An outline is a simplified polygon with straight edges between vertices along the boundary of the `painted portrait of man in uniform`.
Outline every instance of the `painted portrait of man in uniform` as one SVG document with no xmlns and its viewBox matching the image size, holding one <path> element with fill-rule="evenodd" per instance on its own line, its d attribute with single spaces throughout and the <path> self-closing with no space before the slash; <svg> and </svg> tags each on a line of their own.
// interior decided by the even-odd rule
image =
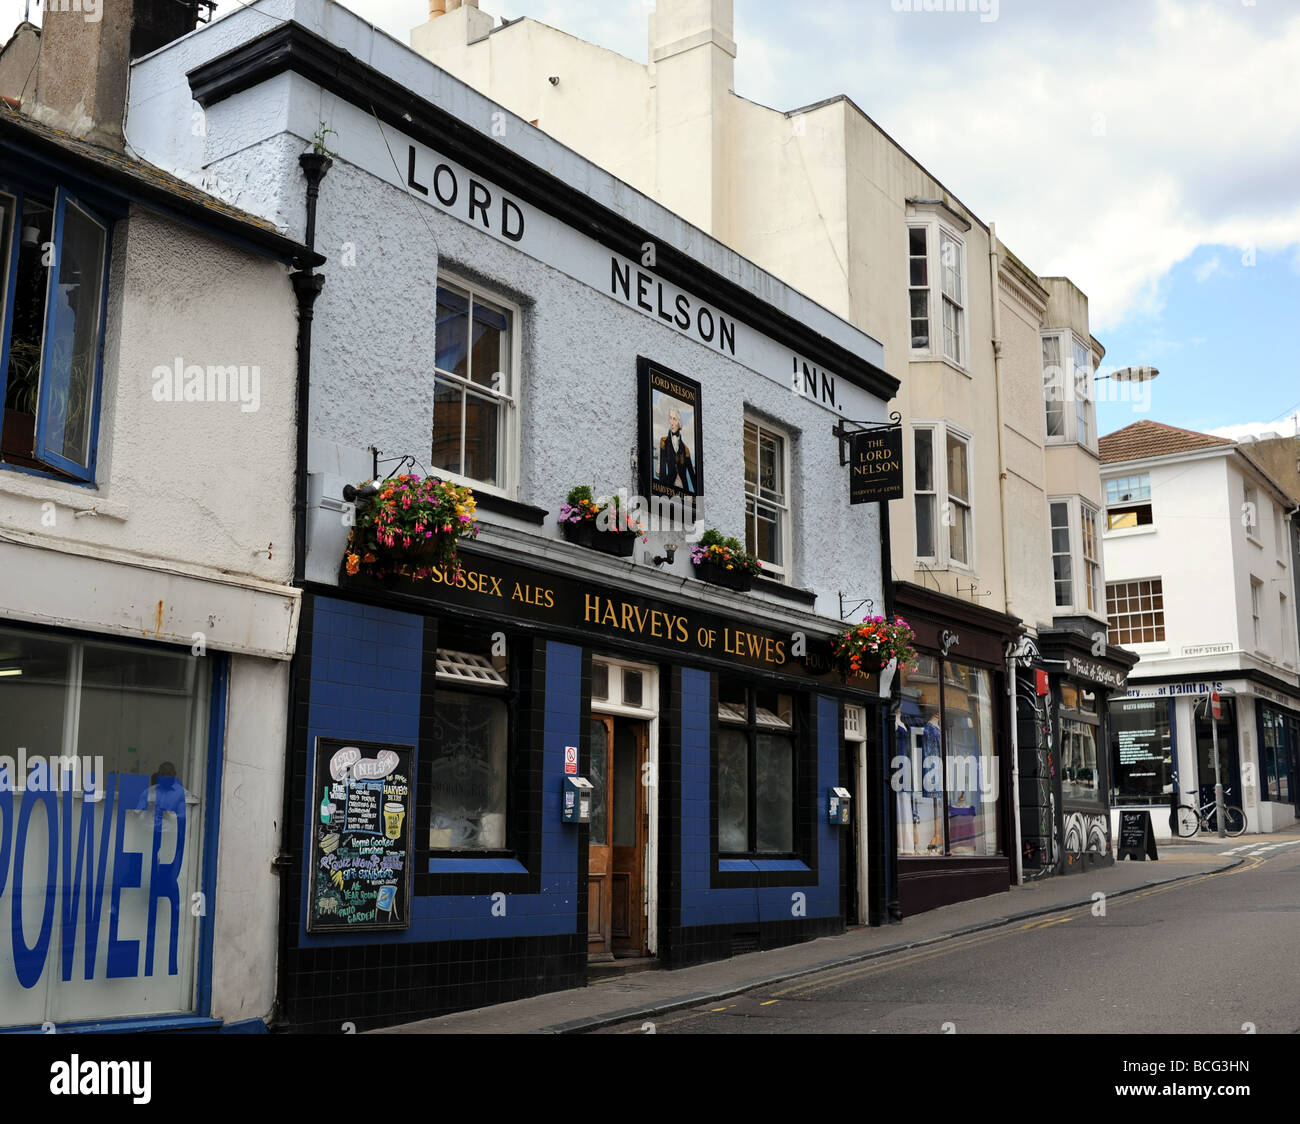
<svg viewBox="0 0 1300 1124">
<path fill-rule="evenodd" d="M 700 383 L 641 359 L 639 366 L 641 411 L 640 459 L 644 485 L 649 496 L 696 500 L 702 496 L 702 428 Z"/>
</svg>

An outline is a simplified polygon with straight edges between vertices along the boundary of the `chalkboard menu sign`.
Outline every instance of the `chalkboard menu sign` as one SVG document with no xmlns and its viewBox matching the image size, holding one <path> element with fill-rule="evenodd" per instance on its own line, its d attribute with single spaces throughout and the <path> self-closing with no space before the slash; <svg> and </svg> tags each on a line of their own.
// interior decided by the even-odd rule
<svg viewBox="0 0 1300 1124">
<path fill-rule="evenodd" d="M 1141 810 L 1121 811 L 1120 842 L 1116 860 L 1127 858 L 1144 862 L 1147 858 L 1159 860 L 1149 810 Z"/>
<path fill-rule="evenodd" d="M 307 931 L 354 931 L 404 929 L 409 926 L 412 870 L 411 845 L 413 802 L 413 746 L 319 738 L 315 747 L 312 796 L 308 806 L 312 821 Z"/>
</svg>

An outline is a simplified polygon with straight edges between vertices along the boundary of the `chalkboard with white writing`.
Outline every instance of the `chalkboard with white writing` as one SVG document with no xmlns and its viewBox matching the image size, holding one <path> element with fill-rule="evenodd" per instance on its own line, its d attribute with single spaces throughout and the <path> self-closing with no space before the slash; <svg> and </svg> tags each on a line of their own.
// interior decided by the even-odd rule
<svg viewBox="0 0 1300 1124">
<path fill-rule="evenodd" d="M 1149 810 L 1121 810 L 1120 838 L 1116 860 L 1130 859 L 1144 862 L 1147 858 L 1158 860 L 1157 849 Z"/>
<path fill-rule="evenodd" d="M 413 746 L 319 738 L 316 743 L 312 791 L 308 806 L 312 822 L 307 927 L 312 932 L 407 929 L 411 894 L 411 840 L 413 804 Z"/>
</svg>

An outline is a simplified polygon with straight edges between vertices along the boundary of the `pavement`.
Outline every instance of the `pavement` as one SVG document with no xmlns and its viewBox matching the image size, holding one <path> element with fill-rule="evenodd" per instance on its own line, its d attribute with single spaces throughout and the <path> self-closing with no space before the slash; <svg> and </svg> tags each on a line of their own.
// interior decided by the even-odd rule
<svg viewBox="0 0 1300 1124">
<path fill-rule="evenodd" d="M 1239 866 L 1254 849 L 1278 844 L 1278 836 L 1261 835 L 1221 840 L 1175 840 L 1159 843 L 1159 861 L 1126 861 L 1093 871 L 1049 877 L 990 896 L 943 907 L 884 926 L 851 928 L 843 934 L 676 970 L 650 970 L 598 980 L 586 986 L 387 1028 L 370 1033 L 452 1034 L 582 1033 L 731 997 L 766 986 L 836 968 L 1091 904 L 1097 892 L 1114 897 Z"/>
</svg>

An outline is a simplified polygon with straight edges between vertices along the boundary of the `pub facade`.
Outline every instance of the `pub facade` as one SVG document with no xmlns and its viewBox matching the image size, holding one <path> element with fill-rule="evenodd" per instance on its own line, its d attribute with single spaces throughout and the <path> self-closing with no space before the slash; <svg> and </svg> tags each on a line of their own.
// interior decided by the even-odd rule
<svg viewBox="0 0 1300 1124">
<path fill-rule="evenodd" d="M 840 932 L 850 919 L 883 916 L 891 863 L 879 675 L 844 676 L 831 651 L 847 612 L 890 614 L 878 504 L 851 505 L 844 434 L 883 421 L 895 390 L 880 344 L 327 0 L 291 0 L 233 14 L 137 64 L 136 144 L 192 179 L 217 175 L 241 190 L 241 205 L 295 232 L 329 260 L 316 276 L 303 452 L 303 604 L 293 669 L 285 771 L 277 1030 L 365 1029 L 583 984 L 600 965 L 635 957 L 670 968 Z M 452 520 L 478 527 L 448 556 L 384 569 L 360 532 L 385 504 L 399 521 L 405 494 L 455 484 Z M 196 102 L 206 120 L 202 139 L 175 128 Z"/>
</svg>

